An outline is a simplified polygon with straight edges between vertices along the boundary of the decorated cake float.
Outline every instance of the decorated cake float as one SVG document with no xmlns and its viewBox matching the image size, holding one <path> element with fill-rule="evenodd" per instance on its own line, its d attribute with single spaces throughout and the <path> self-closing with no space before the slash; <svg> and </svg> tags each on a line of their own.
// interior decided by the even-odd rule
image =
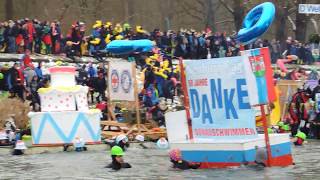
<svg viewBox="0 0 320 180">
<path fill-rule="evenodd" d="M 87 86 L 76 85 L 75 78 L 75 67 L 67 66 L 59 66 L 57 67 L 53 67 L 49 69 L 51 80 L 50 87 L 46 88 L 40 88 L 38 91 L 41 103 L 41 112 L 30 112 L 29 116 L 31 120 L 31 124 L 33 144 L 38 145 L 46 145 L 72 143 L 77 138 L 82 138 L 85 143 L 99 143 L 101 139 L 100 130 L 100 123 L 101 111 L 94 109 L 90 110 L 88 106 L 88 102 L 87 98 L 88 88 Z"/>
</svg>

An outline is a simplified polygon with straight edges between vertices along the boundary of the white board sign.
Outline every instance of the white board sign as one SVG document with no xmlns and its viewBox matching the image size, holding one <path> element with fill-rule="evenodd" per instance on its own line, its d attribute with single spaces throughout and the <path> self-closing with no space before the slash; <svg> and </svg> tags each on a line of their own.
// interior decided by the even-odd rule
<svg viewBox="0 0 320 180">
<path fill-rule="evenodd" d="M 135 100 L 134 91 L 134 86 L 135 80 L 133 74 L 133 63 L 127 62 L 110 62 L 109 64 L 108 77 L 108 86 L 111 100 L 118 100 L 133 101 Z"/>
<path fill-rule="evenodd" d="M 184 141 L 189 137 L 187 119 L 185 110 L 181 110 L 183 111 L 170 112 L 166 113 L 165 116 L 166 126 L 169 143 L 171 143 L 180 141 Z"/>
<path fill-rule="evenodd" d="M 299 4 L 299 13 L 302 14 L 320 14 L 320 4 Z"/>
</svg>

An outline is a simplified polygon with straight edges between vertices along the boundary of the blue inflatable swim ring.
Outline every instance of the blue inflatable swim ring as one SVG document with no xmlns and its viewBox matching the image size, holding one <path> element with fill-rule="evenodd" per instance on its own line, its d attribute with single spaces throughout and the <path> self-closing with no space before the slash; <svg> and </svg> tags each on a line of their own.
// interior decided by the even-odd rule
<svg viewBox="0 0 320 180">
<path fill-rule="evenodd" d="M 153 46 L 153 45 L 152 41 L 143 39 L 141 40 L 135 40 L 134 43 L 135 51 L 140 52 L 150 52 L 152 50 Z"/>
<path fill-rule="evenodd" d="M 134 52 L 134 50 L 135 50 L 131 41 L 129 40 L 114 40 L 112 41 L 107 45 L 106 50 L 109 52 L 116 54 L 124 54 L 129 53 L 127 54 Z"/>
<path fill-rule="evenodd" d="M 152 50 L 153 46 L 153 42 L 147 39 L 143 39 L 141 40 L 116 40 L 112 41 L 107 45 L 106 50 L 109 52 L 116 54 L 129 54 L 135 52 L 148 52 Z"/>
<path fill-rule="evenodd" d="M 248 44 L 252 42 L 265 33 L 267 30 L 271 25 L 275 15 L 275 7 L 273 3 L 269 2 L 265 2 L 255 7 L 251 10 L 249 12 L 246 16 L 244 20 L 242 25 L 242 29 L 240 29 L 237 35 L 237 40 L 243 44 Z"/>
</svg>

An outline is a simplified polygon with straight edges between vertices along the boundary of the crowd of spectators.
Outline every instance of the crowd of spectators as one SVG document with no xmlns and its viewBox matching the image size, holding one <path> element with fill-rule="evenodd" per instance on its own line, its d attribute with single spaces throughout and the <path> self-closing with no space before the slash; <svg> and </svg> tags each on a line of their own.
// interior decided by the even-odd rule
<svg viewBox="0 0 320 180">
<path fill-rule="evenodd" d="M 127 23 L 122 24 L 118 23 L 114 25 L 110 22 L 103 23 L 101 20 L 96 21 L 92 28 L 87 28 L 85 23 L 78 21 L 72 24 L 67 34 L 62 33 L 59 20 L 51 22 L 25 18 L 14 21 L 11 20 L 0 23 L 0 46 L 1 52 L 12 53 L 22 53 L 28 49 L 33 53 L 46 54 L 64 54 L 68 57 L 72 58 L 75 56 L 89 55 L 101 60 L 103 56 L 109 55 L 106 51 L 106 46 L 110 41 L 115 40 L 127 39 L 131 40 L 142 39 L 149 39 L 155 41 L 157 46 L 165 53 L 172 57 L 182 57 L 188 59 L 216 58 L 234 56 L 239 55 L 240 45 L 236 40 L 234 35 L 227 36 L 227 33 L 213 32 L 208 28 L 204 31 L 199 32 L 192 29 L 181 29 L 178 31 L 162 31 L 157 28 L 150 32 L 145 31 L 142 26 L 131 27 L 131 25 Z M 294 55 L 298 56 L 300 61 L 297 63 L 304 64 L 310 64 L 319 60 L 319 57 L 312 56 L 312 52 L 319 52 L 319 43 L 307 44 L 302 43 L 289 37 L 286 42 L 286 46 L 281 46 L 282 43 L 274 39 L 270 41 L 259 39 L 245 47 L 250 48 L 269 47 L 273 63 L 279 58 L 281 58 L 285 55 Z"/>
<path fill-rule="evenodd" d="M 70 58 L 86 55 L 95 57 L 97 60 L 102 61 L 104 56 L 113 56 L 106 51 L 107 44 L 112 41 L 126 39 L 132 40 L 143 39 L 149 39 L 155 42 L 156 46 L 152 52 L 148 53 L 126 55 L 121 57 L 130 60 L 135 60 L 143 75 L 143 88 L 140 93 L 140 99 L 143 106 L 147 108 L 149 113 L 163 126 L 164 119 L 164 109 L 159 106 L 160 99 L 174 99 L 174 96 L 181 94 L 179 91 L 179 67 L 173 65 L 173 58 L 182 57 L 186 59 L 196 59 L 217 58 L 235 56 L 239 55 L 240 49 L 240 45 L 236 40 L 234 35 L 229 36 L 225 33 L 213 32 L 209 29 L 199 32 L 192 29 L 189 30 L 183 29 L 176 31 L 169 30 L 164 32 L 159 29 L 154 29 L 151 33 L 144 30 L 142 26 L 137 26 L 133 28 L 127 23 L 114 25 L 110 22 L 102 23 L 102 21 L 96 21 L 92 28 L 90 33 L 86 32 L 87 26 L 82 22 L 75 22 L 65 36 L 62 32 L 59 21 L 50 22 L 46 21 L 42 22 L 26 18 L 26 19 L 14 21 L 10 20 L 6 22 L 0 23 L 0 51 L 7 53 L 25 53 L 20 62 L 15 63 L 12 67 L 0 68 L 0 73 L 2 73 L 2 79 L 0 76 L 0 91 L 7 90 L 12 97 L 17 96 L 23 100 L 28 99 L 35 111 L 40 103 L 39 97 L 37 93 L 38 88 L 49 86 L 49 79 L 43 71 L 43 66 L 41 62 L 36 66 L 31 62 L 30 53 L 45 54 L 64 54 Z M 289 55 L 294 55 L 299 59 L 293 63 L 300 64 L 310 64 L 319 60 L 319 56 L 312 56 L 316 50 L 320 48 L 319 43 L 305 44 L 299 42 L 289 37 L 286 42 L 286 46 L 281 46 L 282 43 L 274 39 L 271 41 L 259 39 L 252 43 L 244 47 L 247 49 L 269 47 L 271 55 L 272 62 L 276 63 L 278 59 L 285 58 Z M 91 63 L 82 65 L 78 64 L 77 84 L 86 85 L 90 88 L 91 103 L 104 101 L 107 99 L 105 93 L 107 88 L 106 79 L 107 78 L 105 63 L 101 62 L 96 66 Z M 289 73 L 277 72 L 274 77 L 293 79 L 304 74 L 303 70 L 296 69 Z M 319 78 L 317 74 L 315 79 Z"/>
</svg>

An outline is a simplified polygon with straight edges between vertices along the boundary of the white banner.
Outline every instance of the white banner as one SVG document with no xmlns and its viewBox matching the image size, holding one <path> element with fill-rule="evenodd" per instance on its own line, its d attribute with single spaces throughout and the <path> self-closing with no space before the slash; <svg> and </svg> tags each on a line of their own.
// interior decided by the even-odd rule
<svg viewBox="0 0 320 180">
<path fill-rule="evenodd" d="M 302 14 L 320 14 L 320 4 L 299 4 L 299 13 Z"/>
<path fill-rule="evenodd" d="M 246 68 L 245 66 L 251 66 L 244 63 L 245 61 L 242 56 L 235 56 L 237 57 L 223 58 L 219 58 L 203 60 L 186 60 L 184 61 L 186 68 L 186 79 L 190 102 L 190 112 L 192 123 L 193 134 L 195 138 L 226 139 L 256 138 L 257 134 L 255 124 L 255 115 L 253 110 L 250 105 L 249 100 L 250 95 L 248 90 L 257 87 L 250 84 L 254 81 L 246 78 L 246 70 L 251 67 Z"/>
<path fill-rule="evenodd" d="M 109 62 L 108 84 L 108 86 L 111 100 L 120 100 L 133 101 L 135 100 L 134 89 L 135 77 L 133 77 L 133 73 L 132 71 L 133 67 L 133 63 L 127 62 Z"/>
</svg>

